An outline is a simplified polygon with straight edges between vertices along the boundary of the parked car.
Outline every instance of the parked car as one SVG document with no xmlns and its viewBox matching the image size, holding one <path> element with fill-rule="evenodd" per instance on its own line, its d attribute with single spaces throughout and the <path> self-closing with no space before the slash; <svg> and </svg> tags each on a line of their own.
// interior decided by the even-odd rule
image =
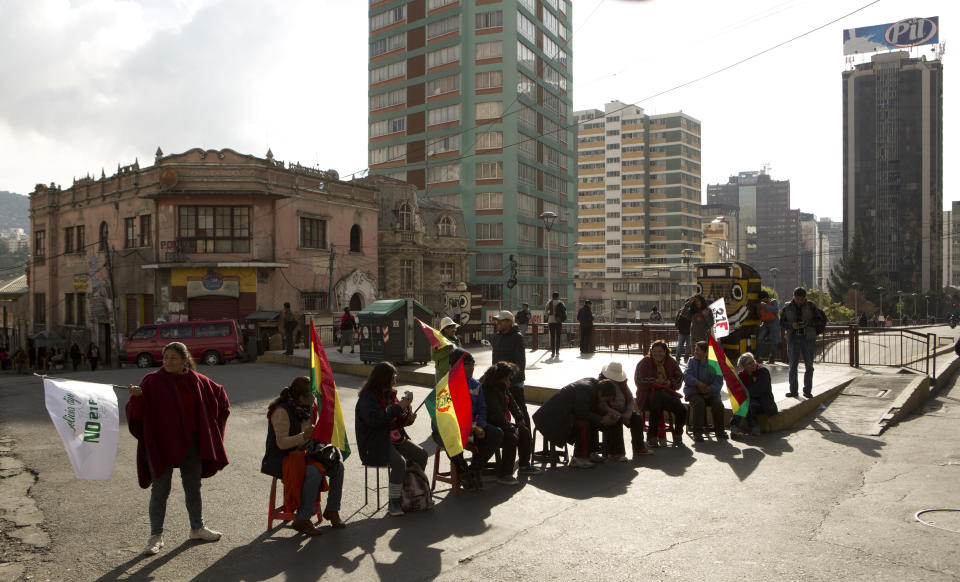
<svg viewBox="0 0 960 582">
<path fill-rule="evenodd" d="M 228 360 L 245 358 L 241 333 L 236 322 L 232 320 L 211 320 L 207 321 L 173 322 L 142 325 L 127 337 L 120 353 L 120 362 L 134 362 L 141 368 L 153 366 L 162 361 L 162 348 L 174 340 L 185 344 L 196 361 L 208 365 L 224 364 Z"/>
</svg>

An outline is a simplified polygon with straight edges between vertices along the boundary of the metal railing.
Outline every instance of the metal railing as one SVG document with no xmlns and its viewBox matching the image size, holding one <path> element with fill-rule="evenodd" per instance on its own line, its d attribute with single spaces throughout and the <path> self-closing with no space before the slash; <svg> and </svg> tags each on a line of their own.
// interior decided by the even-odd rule
<svg viewBox="0 0 960 582">
<path fill-rule="evenodd" d="M 828 326 L 825 331 L 817 340 L 817 360 L 826 363 L 839 363 L 857 367 L 865 365 L 905 367 L 933 378 L 936 374 L 937 335 L 903 328 L 863 328 L 853 325 L 848 326 Z"/>
</svg>

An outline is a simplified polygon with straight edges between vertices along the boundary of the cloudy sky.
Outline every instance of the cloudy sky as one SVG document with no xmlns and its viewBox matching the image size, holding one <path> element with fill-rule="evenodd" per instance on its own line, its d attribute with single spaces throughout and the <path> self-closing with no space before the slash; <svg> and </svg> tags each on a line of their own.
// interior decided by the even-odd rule
<svg viewBox="0 0 960 582">
<path fill-rule="evenodd" d="M 196 147 L 227 148 L 263 157 L 269 147 L 278 159 L 338 170 L 344 176 L 366 167 L 367 2 L 362 0 L 0 0 L 0 189 L 28 194 L 37 182 L 70 185 L 74 176 L 115 172 L 117 164 L 149 164 L 158 145 L 167 155 Z M 775 179 L 791 179 L 793 207 L 841 219 L 841 115 L 842 29 L 891 22 L 910 17 L 940 16 L 941 40 L 949 41 L 960 11 L 955 0 L 898 2 L 893 0 L 573 0 L 574 109 L 600 108 L 610 99 L 640 104 L 651 114 L 682 110 L 703 121 L 703 184 L 725 182 L 730 174 L 768 164 Z M 944 203 L 960 198 L 957 153 L 956 81 L 948 42 L 945 64 L 945 148 Z M 680 89 L 670 90 L 867 6 L 859 12 L 750 61 Z"/>
</svg>

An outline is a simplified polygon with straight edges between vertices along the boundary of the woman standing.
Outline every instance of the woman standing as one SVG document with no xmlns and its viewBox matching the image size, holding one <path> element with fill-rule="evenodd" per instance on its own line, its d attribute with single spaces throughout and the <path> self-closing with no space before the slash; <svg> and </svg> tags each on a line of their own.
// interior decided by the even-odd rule
<svg viewBox="0 0 960 582">
<path fill-rule="evenodd" d="M 264 456 L 260 471 L 283 480 L 285 504 L 290 511 L 294 505 L 297 509 L 292 526 L 295 530 L 308 536 L 320 535 L 321 531 L 314 526 L 311 520 L 315 503 L 325 474 L 329 481 L 326 509 L 322 515 L 335 528 L 346 527 L 339 514 L 344 472 L 342 461 L 338 460 L 326 468 L 318 462 L 305 457 L 304 452 L 312 442 L 311 437 L 314 427 L 312 422 L 316 399 L 309 377 L 300 376 L 281 391 L 280 395 L 269 404 L 267 413 L 269 420 Z M 299 492 L 299 505 L 296 500 L 295 492 Z"/>
<path fill-rule="evenodd" d="M 355 414 L 355 427 L 360 458 L 364 465 L 375 466 L 389 466 L 389 495 L 388 514 L 392 516 L 402 516 L 404 512 L 401 506 L 402 483 L 406 472 L 406 461 L 416 462 L 422 470 L 426 468 L 428 455 L 423 449 L 411 441 L 403 428 L 415 422 L 416 414 L 410 410 L 413 396 L 408 390 L 400 401 L 396 397 L 397 368 L 391 362 L 381 362 L 374 367 L 366 381 L 359 391 Z"/>
<path fill-rule="evenodd" d="M 179 342 L 171 342 L 162 349 L 163 368 L 145 375 L 139 386 L 129 385 L 130 399 L 125 409 L 130 433 L 138 439 L 137 462 L 139 484 L 143 488 L 151 487 L 149 510 L 151 533 L 144 554 L 156 555 L 163 546 L 162 536 L 167 500 L 171 488 L 172 468 L 179 467 L 191 527 L 190 540 L 218 541 L 222 534 L 205 527 L 202 513 L 201 478 L 210 477 L 228 464 L 223 438 L 226 421 L 230 411 L 228 398 L 223 388 L 195 370 L 195 365 L 185 345 Z"/>
</svg>

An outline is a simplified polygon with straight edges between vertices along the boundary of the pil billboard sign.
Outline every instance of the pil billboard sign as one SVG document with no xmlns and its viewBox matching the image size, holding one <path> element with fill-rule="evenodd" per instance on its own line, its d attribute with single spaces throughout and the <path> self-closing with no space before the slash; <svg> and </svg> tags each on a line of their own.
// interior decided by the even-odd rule
<svg viewBox="0 0 960 582">
<path fill-rule="evenodd" d="M 939 27 L 938 16 L 926 18 L 912 18 L 901 20 L 896 22 L 851 29 L 844 29 L 843 34 L 843 55 L 849 55 L 904 48 L 929 44 L 935 44 L 939 42 Z"/>
</svg>

